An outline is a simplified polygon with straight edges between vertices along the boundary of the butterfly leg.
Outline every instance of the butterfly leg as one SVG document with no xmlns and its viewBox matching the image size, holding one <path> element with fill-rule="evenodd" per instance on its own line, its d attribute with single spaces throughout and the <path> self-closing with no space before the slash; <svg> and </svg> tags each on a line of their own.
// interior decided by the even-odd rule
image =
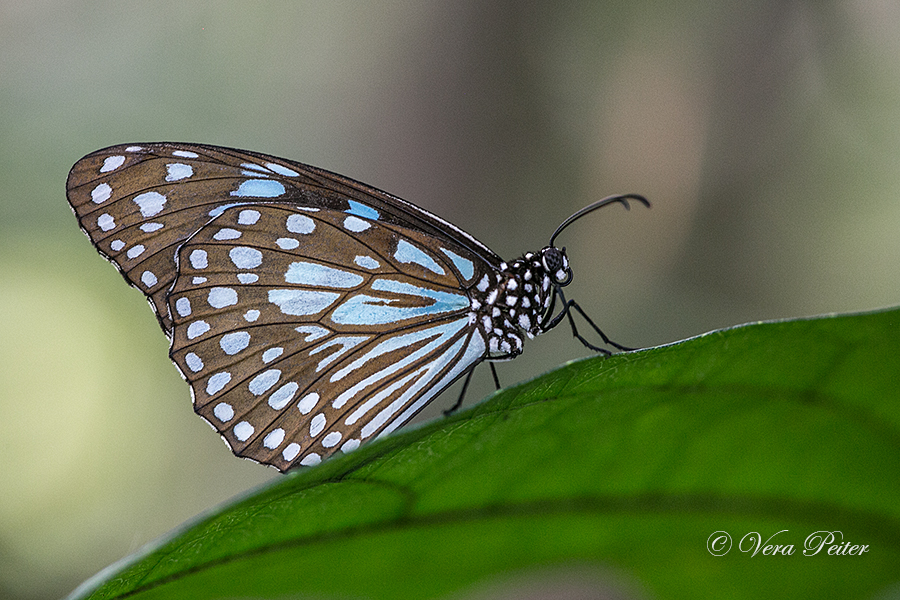
<svg viewBox="0 0 900 600">
<path fill-rule="evenodd" d="M 596 346 L 587 341 L 584 337 L 579 334 L 572 313 L 573 309 L 579 313 L 602 339 L 604 343 L 617 349 L 623 351 L 628 351 L 635 350 L 635 348 L 627 347 L 619 344 L 610 339 L 593 321 L 584 311 L 576 301 L 572 300 L 566 300 L 561 290 L 558 290 L 564 306 L 563 311 L 569 321 L 573 335 L 588 348 L 607 355 L 613 354 L 610 351 Z"/>
<path fill-rule="evenodd" d="M 461 407 L 469 384 L 475 370 L 475 366 L 467 372 L 459 397 L 453 406 L 443 411 L 444 416 L 448 416 L 457 411 Z"/>
<path fill-rule="evenodd" d="M 490 362 L 489 364 L 495 385 L 496 389 L 499 390 L 501 389 L 501 385 L 493 362 Z"/>
<path fill-rule="evenodd" d="M 443 412 L 446 417 L 457 411 L 461 407 L 470 381 L 476 368 L 474 366 L 467 374 L 464 381 L 461 392 L 455 404 L 451 407 Z M 489 363 L 494 382 L 497 390 L 501 389 L 501 387 L 494 363 Z"/>
</svg>

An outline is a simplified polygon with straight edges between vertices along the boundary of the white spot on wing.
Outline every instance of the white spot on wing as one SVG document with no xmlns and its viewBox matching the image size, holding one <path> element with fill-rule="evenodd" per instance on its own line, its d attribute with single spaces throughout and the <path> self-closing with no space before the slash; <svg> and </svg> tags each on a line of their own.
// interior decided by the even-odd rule
<svg viewBox="0 0 900 600">
<path fill-rule="evenodd" d="M 254 430 L 253 426 L 246 421 L 242 421 L 235 425 L 233 430 L 235 436 L 238 440 L 243 442 L 250 438 L 253 434 Z"/>
<path fill-rule="evenodd" d="M 228 372 L 220 372 L 211 376 L 207 382 L 206 391 L 207 395 L 214 395 L 220 391 L 231 381 L 232 375 Z"/>
<path fill-rule="evenodd" d="M 312 411 L 320 400 L 320 397 L 318 393 L 313 392 L 308 394 L 301 399 L 298 404 L 298 408 L 301 413 L 305 415 Z"/>
<path fill-rule="evenodd" d="M 364 231 L 370 228 L 371 224 L 364 220 L 353 216 L 349 216 L 344 219 L 343 226 L 348 230 L 357 233 Z"/>
<path fill-rule="evenodd" d="M 99 204 L 109 199 L 111 195 L 112 189 L 107 183 L 101 183 L 96 187 L 92 190 L 91 194 L 92 200 L 95 204 Z"/>
<path fill-rule="evenodd" d="M 291 443 L 286 447 L 282 453 L 284 460 L 289 462 L 295 459 L 299 453 L 301 448 L 297 443 Z"/>
<path fill-rule="evenodd" d="M 182 163 L 171 163 L 166 165 L 167 173 L 165 180 L 171 182 L 191 177 L 193 174 L 193 168 L 189 165 Z"/>
<path fill-rule="evenodd" d="M 147 288 L 151 288 L 157 284 L 158 280 L 154 273 L 150 271 L 144 271 L 141 276 L 141 281 Z"/>
<path fill-rule="evenodd" d="M 262 254 L 258 249 L 247 247 L 239 246 L 233 248 L 229 251 L 229 255 L 233 264 L 240 269 L 252 269 L 261 265 L 262 261 Z"/>
<path fill-rule="evenodd" d="M 115 228 L 115 223 L 114 219 L 110 214 L 104 213 L 97 219 L 97 224 L 103 232 L 109 231 Z"/>
<path fill-rule="evenodd" d="M 360 440 L 356 439 L 348 439 L 341 447 L 341 451 L 344 453 L 348 453 L 358 448 L 360 444 Z"/>
<path fill-rule="evenodd" d="M 244 181 L 239 185 L 238 189 L 229 193 L 233 196 L 244 197 L 276 197 L 285 193 L 284 185 L 277 181 L 265 179 L 249 179 Z"/>
<path fill-rule="evenodd" d="M 304 466 L 313 466 L 319 464 L 321 461 L 321 456 L 316 453 L 308 453 L 299 463 Z"/>
<path fill-rule="evenodd" d="M 377 220 L 380 216 L 379 212 L 371 206 L 352 200 L 348 200 L 349 209 L 346 212 L 350 214 L 374 220 Z"/>
<path fill-rule="evenodd" d="M 182 297 L 177 299 L 175 305 L 177 313 L 182 317 L 186 317 L 190 315 L 192 311 L 190 300 L 186 297 Z"/>
<path fill-rule="evenodd" d="M 104 173 L 112 171 L 120 167 L 125 161 L 125 157 L 120 155 L 116 156 L 111 156 L 106 158 L 100 170 L 101 173 Z"/>
<path fill-rule="evenodd" d="M 146 248 L 142 244 L 137 244 L 129 249 L 126 254 L 129 259 L 133 259 L 139 256 L 144 252 Z"/>
<path fill-rule="evenodd" d="M 250 392 L 257 396 L 261 395 L 270 389 L 277 383 L 281 376 L 281 371 L 277 369 L 270 369 L 258 375 L 252 379 L 248 385 Z"/>
<path fill-rule="evenodd" d="M 294 262 L 289 267 L 285 275 L 285 282 L 316 287 L 351 288 L 359 285 L 365 280 L 359 274 L 316 263 L 304 262 Z"/>
<path fill-rule="evenodd" d="M 112 250 L 117 252 L 123 249 L 125 245 L 125 243 L 121 240 L 118 240 L 118 239 L 111 242 L 110 246 Z"/>
<path fill-rule="evenodd" d="M 154 232 L 164 227 L 162 223 L 151 222 L 153 223 L 145 223 L 140 226 L 140 228 L 143 232 L 150 233 Z"/>
<path fill-rule="evenodd" d="M 264 352 L 262 356 L 262 360 L 264 363 L 268 363 L 274 360 L 283 354 L 284 348 L 280 347 L 273 347 L 268 349 Z"/>
<path fill-rule="evenodd" d="M 266 163 L 266 167 L 270 170 L 281 175 L 294 177 L 299 176 L 299 173 L 282 165 L 269 162 L 271 163 Z"/>
<path fill-rule="evenodd" d="M 311 234 L 315 229 L 315 222 L 310 218 L 304 215 L 292 214 L 286 219 L 286 226 L 287 230 L 293 233 L 304 234 Z"/>
<path fill-rule="evenodd" d="M 235 290 L 231 288 L 219 287 L 215 287 L 210 290 L 208 297 L 208 303 L 214 308 L 222 308 L 236 304 L 238 300 L 237 294 Z"/>
<path fill-rule="evenodd" d="M 248 163 L 244 162 L 246 163 L 241 163 L 241 167 L 252 170 L 266 173 L 270 173 L 270 171 L 260 165 L 253 163 Z"/>
<path fill-rule="evenodd" d="M 251 337 L 248 332 L 240 331 L 238 332 L 231 332 L 223 335 L 220 341 L 220 346 L 225 353 L 229 355 L 234 355 L 248 347 Z"/>
<path fill-rule="evenodd" d="M 296 249 L 300 245 L 298 240 L 293 238 L 277 238 L 276 243 L 281 249 L 288 250 Z"/>
<path fill-rule="evenodd" d="M 146 192 L 133 198 L 133 202 L 137 204 L 143 217 L 148 218 L 156 215 L 162 212 L 164 206 L 167 200 L 165 196 L 157 192 Z"/>
<path fill-rule="evenodd" d="M 341 441 L 342 435 L 340 432 L 335 431 L 328 434 L 323 438 L 322 443 L 323 447 L 327 448 L 331 448 L 335 446 Z"/>
<path fill-rule="evenodd" d="M 185 355 L 185 362 L 190 370 L 196 373 L 203 369 L 204 364 L 201 358 L 196 354 L 191 352 Z"/>
<path fill-rule="evenodd" d="M 260 311 L 255 309 L 251 309 L 246 312 L 243 316 L 246 321 L 250 322 L 254 322 L 258 319 L 260 315 Z"/>
<path fill-rule="evenodd" d="M 177 150 L 172 152 L 173 156 L 184 158 L 198 158 L 198 154 L 190 151 L 182 150 Z"/>
<path fill-rule="evenodd" d="M 232 228 L 222 228 L 213 235 L 213 239 L 219 241 L 223 241 L 237 239 L 241 237 L 241 232 L 236 230 Z"/>
<path fill-rule="evenodd" d="M 275 450 L 284 441 L 285 435 L 284 429 L 278 428 L 273 430 L 265 436 L 263 443 L 264 447 Z"/>
<path fill-rule="evenodd" d="M 242 210 L 239 214 L 238 223 L 242 225 L 251 225 L 256 224 L 260 217 L 260 213 L 256 210 L 246 209 L 248 210 Z"/>
<path fill-rule="evenodd" d="M 234 411 L 231 405 L 223 402 L 218 404 L 214 408 L 213 413 L 219 421 L 224 423 L 230 421 L 234 416 Z"/>
<path fill-rule="evenodd" d="M 295 329 L 298 333 L 307 334 L 303 341 L 310 342 L 325 336 L 329 334 L 329 330 L 322 327 L 309 325 L 295 327 Z"/>
<path fill-rule="evenodd" d="M 449 258 L 450 258 L 454 265 L 466 281 L 469 281 L 474 275 L 474 264 L 469 260 L 460 256 L 457 254 L 445 248 L 441 248 L 441 251 Z"/>
<path fill-rule="evenodd" d="M 289 382 L 281 387 L 270 395 L 268 402 L 270 407 L 276 410 L 281 410 L 292 400 L 299 387 L 297 383 L 293 382 Z"/>
<path fill-rule="evenodd" d="M 354 259 L 354 263 L 361 267 L 372 270 L 376 269 L 380 267 L 380 263 L 376 260 L 370 256 L 366 255 L 356 256 Z"/>
<path fill-rule="evenodd" d="M 203 269 L 207 268 L 208 264 L 208 256 L 206 251 L 201 249 L 194 249 L 189 256 L 189 258 L 191 265 L 194 269 Z"/>
<path fill-rule="evenodd" d="M 202 335 L 210 330 L 209 324 L 201 320 L 199 320 L 194 322 L 189 325 L 186 334 L 188 339 L 194 339 Z"/>
<path fill-rule="evenodd" d="M 310 429 L 309 431 L 311 436 L 314 437 L 321 433 L 327 423 L 325 415 L 322 413 L 318 413 L 311 421 Z"/>
</svg>

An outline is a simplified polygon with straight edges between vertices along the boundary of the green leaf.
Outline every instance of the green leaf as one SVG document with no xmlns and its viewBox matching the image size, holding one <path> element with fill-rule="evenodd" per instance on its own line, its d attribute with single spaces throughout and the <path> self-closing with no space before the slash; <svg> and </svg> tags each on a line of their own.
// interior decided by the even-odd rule
<svg viewBox="0 0 900 600">
<path fill-rule="evenodd" d="M 85 584 L 73 597 L 194 598 L 306 596 L 318 597 L 431 598 L 461 593 L 514 575 L 570 568 L 590 571 L 661 598 L 868 597 L 897 583 L 900 547 L 900 309 L 866 314 L 758 324 L 719 331 L 668 346 L 573 362 L 532 381 L 497 393 L 471 410 L 365 446 L 351 454 L 294 473 L 206 515 Z M 834 541 L 869 546 L 862 555 L 804 555 L 804 542 L 812 533 L 837 531 Z M 771 544 L 793 545 L 793 555 L 751 554 L 752 531 Z M 716 531 L 729 532 L 733 546 L 725 556 L 712 556 L 706 545 Z"/>
</svg>

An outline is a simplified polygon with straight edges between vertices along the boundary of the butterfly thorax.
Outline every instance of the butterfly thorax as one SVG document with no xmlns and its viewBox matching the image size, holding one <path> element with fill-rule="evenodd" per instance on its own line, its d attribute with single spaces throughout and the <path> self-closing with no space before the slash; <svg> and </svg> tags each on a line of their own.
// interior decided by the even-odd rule
<svg viewBox="0 0 900 600">
<path fill-rule="evenodd" d="M 469 292 L 474 316 L 482 333 L 488 344 L 488 357 L 494 360 L 512 359 L 523 352 L 523 334 L 530 339 L 546 330 L 544 326 L 553 296 L 553 285 L 566 285 L 571 279 L 571 272 L 564 251 L 554 247 L 546 247 L 537 253 L 529 252 L 520 258 L 508 263 L 501 263 L 497 271 L 483 276 Z"/>
</svg>

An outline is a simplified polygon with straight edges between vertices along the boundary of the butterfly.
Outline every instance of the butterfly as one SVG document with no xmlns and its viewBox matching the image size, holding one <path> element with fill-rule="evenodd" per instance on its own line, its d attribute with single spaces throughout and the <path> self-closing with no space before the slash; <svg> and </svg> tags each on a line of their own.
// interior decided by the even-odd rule
<svg viewBox="0 0 900 600">
<path fill-rule="evenodd" d="M 507 263 L 469 234 L 424 209 L 375 188 L 322 169 L 258 153 L 199 144 L 145 143 L 113 146 L 87 155 L 74 165 L 67 179 L 67 195 L 82 228 L 99 252 L 117 268 L 128 283 L 145 294 L 170 343 L 170 357 L 191 387 L 194 410 L 214 427 L 235 454 L 285 471 L 299 465 L 313 465 L 339 451 L 350 452 L 367 440 L 395 431 L 458 378 L 470 375 L 479 362 L 513 359 L 523 351 L 524 340 L 552 329 L 567 316 L 575 336 L 590 349 L 610 354 L 578 334 L 571 312 L 579 312 L 608 345 L 626 350 L 606 337 L 574 301 L 567 301 L 561 289 L 573 280 L 565 250 L 554 247 L 554 238 L 572 221 L 609 203 L 650 202 L 636 194 L 612 196 L 582 209 L 561 224 L 546 247 Z"/>
</svg>

